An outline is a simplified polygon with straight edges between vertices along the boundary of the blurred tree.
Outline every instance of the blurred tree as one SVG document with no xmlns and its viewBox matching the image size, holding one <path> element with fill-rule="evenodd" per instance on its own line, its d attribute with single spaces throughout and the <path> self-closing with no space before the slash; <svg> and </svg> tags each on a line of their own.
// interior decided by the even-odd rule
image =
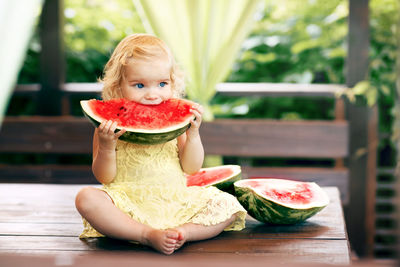
<svg viewBox="0 0 400 267">
<path fill-rule="evenodd" d="M 394 112 L 395 121 L 393 125 L 393 141 L 395 142 L 397 150 L 396 162 L 397 162 L 396 166 L 396 170 L 397 186 L 398 184 L 397 190 L 400 190 L 400 15 L 397 19 L 396 36 L 397 45 L 396 62 L 396 84 Z M 400 13 L 400 4 L 397 8 L 398 13 Z M 400 213 L 398 208 L 398 219 L 400 219 Z M 397 191 L 397 194 L 400 195 L 399 191 Z M 398 200 L 400 200 L 400 196 L 399 195 Z"/>
<path fill-rule="evenodd" d="M 64 37 L 66 53 L 66 82 L 94 82 L 101 76 L 103 68 L 105 64 L 117 43 L 125 36 L 132 33 L 144 31 L 142 23 L 135 10 L 132 1 L 122 0 L 115 0 L 111 1 L 103 0 L 64 0 L 65 8 L 64 12 L 65 18 Z M 34 83 L 39 81 L 39 54 L 41 50 L 38 31 L 37 29 L 31 40 L 23 68 L 20 73 L 18 83 Z"/>
<path fill-rule="evenodd" d="M 250 37 L 243 43 L 242 52 L 234 66 L 228 81 L 233 82 L 278 82 L 301 83 L 345 83 L 344 66 L 346 54 L 347 21 L 348 11 L 348 1 L 344 0 L 325 1 L 321 0 L 285 0 L 280 2 L 272 1 L 265 1 L 264 11 Z M 296 98 L 250 99 L 246 101 L 230 98 L 220 97 L 214 100 L 214 104 L 224 104 L 222 109 L 220 105 L 214 105 L 215 116 L 256 117 L 262 117 L 292 119 L 316 119 L 320 118 L 327 119 L 333 118 L 333 101 L 326 99 L 319 100 Z"/>
<path fill-rule="evenodd" d="M 243 52 L 237 61 L 229 80 L 233 82 L 240 81 L 264 82 L 323 83 L 344 83 L 343 67 L 346 50 L 345 39 L 347 32 L 347 20 L 348 10 L 347 1 L 341 0 L 326 1 L 320 0 L 308 1 L 284 0 L 278 3 L 274 1 L 266 1 L 264 15 L 258 23 L 252 34 L 243 45 Z"/>
<path fill-rule="evenodd" d="M 109 1 L 105 0 L 65 0 L 65 15 L 66 19 L 65 30 L 65 37 L 67 64 L 67 73 L 66 77 L 68 82 L 92 82 L 101 76 L 103 68 L 117 43 L 127 35 L 138 32 L 143 32 L 144 30 L 140 19 L 135 11 L 132 1 L 120 0 Z"/>
</svg>

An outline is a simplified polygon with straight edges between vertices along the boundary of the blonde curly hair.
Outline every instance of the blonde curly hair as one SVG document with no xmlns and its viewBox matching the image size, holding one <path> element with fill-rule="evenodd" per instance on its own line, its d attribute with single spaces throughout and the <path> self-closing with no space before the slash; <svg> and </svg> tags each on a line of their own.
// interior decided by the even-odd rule
<svg viewBox="0 0 400 267">
<path fill-rule="evenodd" d="M 103 83 L 102 99 L 107 100 L 123 97 L 120 88 L 122 82 L 125 77 L 125 66 L 136 59 L 149 59 L 149 60 L 165 56 L 169 59 L 171 68 L 170 69 L 170 74 L 171 86 L 174 97 L 182 97 L 184 93 L 184 75 L 175 61 L 173 56 L 169 48 L 161 39 L 149 34 L 133 34 L 126 37 L 117 45 L 104 69 L 103 78 L 98 80 Z"/>
</svg>

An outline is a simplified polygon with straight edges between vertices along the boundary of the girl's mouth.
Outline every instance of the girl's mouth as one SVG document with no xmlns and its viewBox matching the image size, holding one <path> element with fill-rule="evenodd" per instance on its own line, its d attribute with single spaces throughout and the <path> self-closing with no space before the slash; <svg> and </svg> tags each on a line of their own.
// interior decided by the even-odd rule
<svg viewBox="0 0 400 267">
<path fill-rule="evenodd" d="M 147 100 L 141 101 L 141 104 L 146 105 L 158 105 L 162 103 L 164 101 L 160 99 L 160 100 L 149 101 Z"/>
</svg>

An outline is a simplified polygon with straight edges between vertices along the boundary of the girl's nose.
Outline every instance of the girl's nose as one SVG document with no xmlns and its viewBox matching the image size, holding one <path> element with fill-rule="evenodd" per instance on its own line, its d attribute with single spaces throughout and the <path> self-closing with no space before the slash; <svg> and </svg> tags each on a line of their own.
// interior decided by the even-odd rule
<svg viewBox="0 0 400 267">
<path fill-rule="evenodd" d="M 145 96 L 146 99 L 150 100 L 154 100 L 158 98 L 157 93 L 156 95 L 155 90 L 154 88 L 150 88 L 150 91 L 149 89 Z"/>
<path fill-rule="evenodd" d="M 157 96 L 153 95 L 146 95 L 145 99 L 146 98 L 148 100 L 153 100 L 157 99 Z"/>
</svg>

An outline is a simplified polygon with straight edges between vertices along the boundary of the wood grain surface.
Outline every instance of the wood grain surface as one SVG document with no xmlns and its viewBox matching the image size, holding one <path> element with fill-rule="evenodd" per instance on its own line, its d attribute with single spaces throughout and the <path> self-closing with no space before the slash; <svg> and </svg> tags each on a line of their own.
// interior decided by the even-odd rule
<svg viewBox="0 0 400 267">
<path fill-rule="evenodd" d="M 247 218 L 245 229 L 239 232 L 224 232 L 215 238 L 205 241 L 188 243 L 181 249 L 171 256 L 165 257 L 145 246 L 108 238 L 99 238 L 79 239 L 78 236 L 82 230 L 81 218 L 74 206 L 74 198 L 76 194 L 83 185 L 16 184 L 0 184 L 0 260 L 8 255 L 69 255 L 87 255 L 91 253 L 128 252 L 130 256 L 134 255 L 152 260 L 159 257 L 163 257 L 180 262 L 180 257 L 190 255 L 194 258 L 206 255 L 209 260 L 213 258 L 240 256 L 240 259 L 258 257 L 264 257 L 270 259 L 279 259 L 279 263 L 290 262 L 301 262 L 346 264 L 350 263 L 349 247 L 338 190 L 334 187 L 324 187 L 330 198 L 330 204 L 318 214 L 301 224 L 285 226 L 270 225 L 261 223 L 250 217 Z"/>
</svg>

